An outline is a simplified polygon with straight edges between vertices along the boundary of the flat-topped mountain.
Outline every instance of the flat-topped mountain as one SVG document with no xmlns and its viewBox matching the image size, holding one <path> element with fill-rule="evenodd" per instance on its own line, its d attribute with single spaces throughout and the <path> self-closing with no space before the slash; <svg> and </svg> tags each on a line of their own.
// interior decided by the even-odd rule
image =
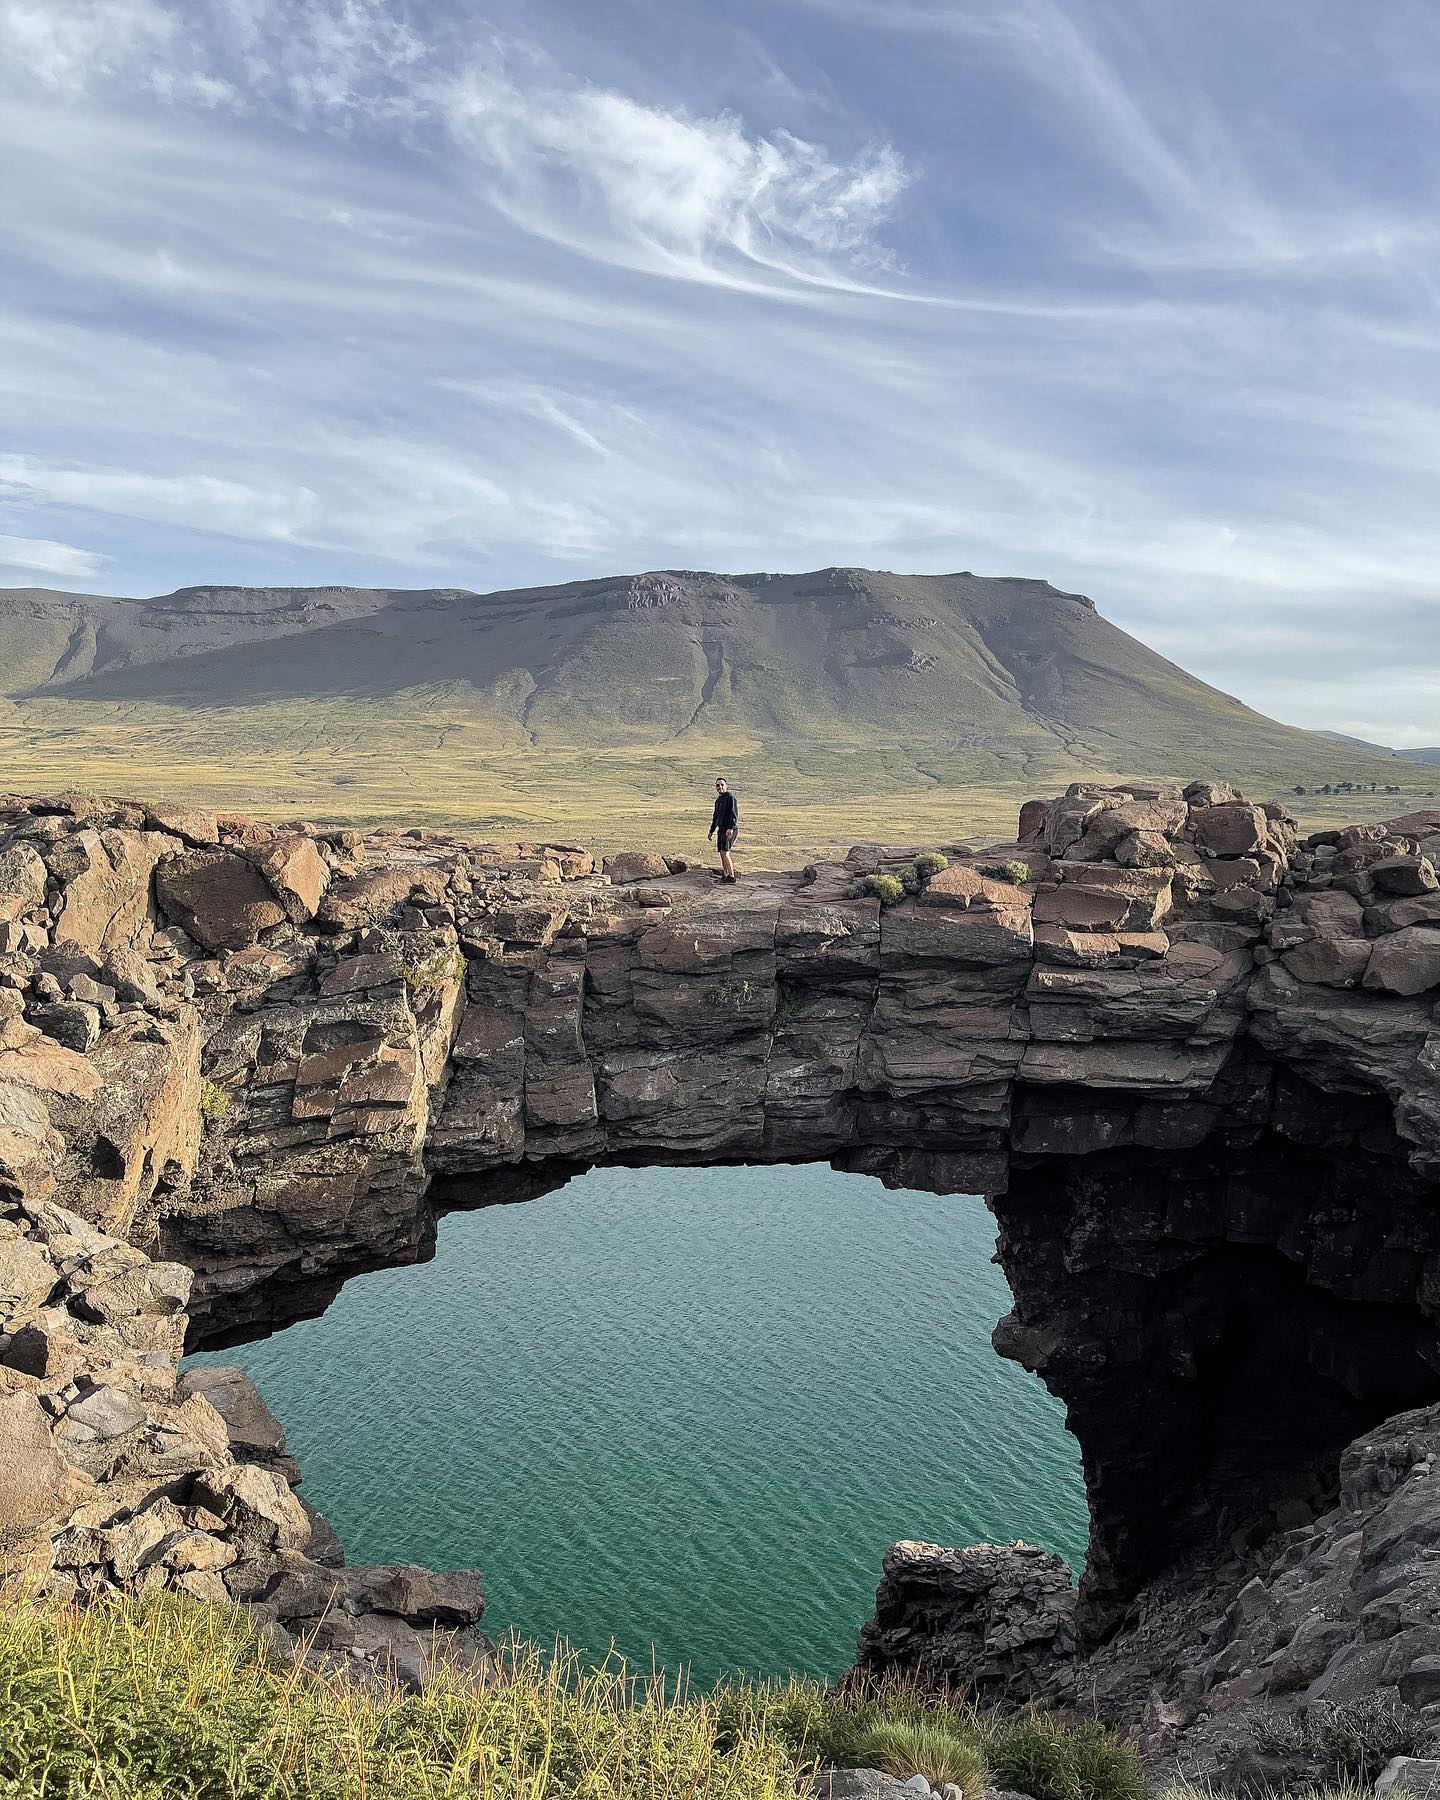
<svg viewBox="0 0 1440 1800">
<path fill-rule="evenodd" d="M 657 572 L 479 595 L 461 590 L 193 587 L 150 600 L 73 595 L 38 589 L 0 591 L 0 664 L 10 698 L 153 704 L 187 709 L 355 701 L 485 718 L 503 745 L 628 746 L 727 740 L 923 743 L 937 750 L 989 751 L 1001 776 L 1020 777 L 1036 757 L 1150 770 L 1229 755 L 1245 764 L 1336 756 L 1334 746 L 1270 720 L 1191 676 L 1106 620 L 1090 600 L 1039 581 L 960 574 L 921 576 L 836 568 L 794 575 Z"/>
<path fill-rule="evenodd" d="M 0 754 L 13 787 L 114 789 L 349 825 L 403 820 L 525 838 L 544 830 L 611 850 L 640 838 L 693 852 L 703 846 L 712 777 L 722 771 L 742 797 L 742 845 L 748 865 L 793 863 L 858 841 L 926 832 L 997 836 L 1027 793 L 1102 772 L 1117 780 L 1204 775 L 1259 792 L 1294 792 L 1308 825 L 1334 822 L 1326 807 L 1343 790 L 1348 817 L 1398 790 L 1428 805 L 1433 772 L 1374 746 L 1340 743 L 1275 722 L 1190 675 L 1105 619 L 1090 601 L 1035 580 L 830 569 L 800 575 L 651 572 L 481 595 L 458 589 L 191 587 L 153 600 L 0 589 Z"/>
</svg>

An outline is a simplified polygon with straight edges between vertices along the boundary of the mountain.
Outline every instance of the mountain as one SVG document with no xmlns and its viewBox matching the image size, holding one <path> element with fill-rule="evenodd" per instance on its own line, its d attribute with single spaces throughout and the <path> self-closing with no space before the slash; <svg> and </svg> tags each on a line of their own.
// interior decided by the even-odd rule
<svg viewBox="0 0 1440 1800">
<path fill-rule="evenodd" d="M 1440 746 L 1400 749 L 1379 745 L 1360 738 L 1328 730 L 1321 730 L 1315 734 L 1337 743 L 1381 755 L 1395 757 L 1405 761 L 1440 766 Z"/>
<path fill-rule="evenodd" d="M 1018 767 L 1037 752 L 1145 768 L 1189 754 L 1313 756 L 1315 740 L 1198 681 L 1104 619 L 1089 600 L 1038 581 L 829 569 L 806 575 L 737 575 L 665 572 L 482 595 L 456 590 L 190 588 L 149 601 L 22 590 L 0 592 L 0 660 L 11 699 L 147 704 L 189 709 L 346 701 L 485 716 L 517 744 L 611 746 L 741 738 L 845 741 L 879 732 L 894 741 L 995 751 Z"/>
<path fill-rule="evenodd" d="M 570 829 L 588 842 L 652 840 L 658 830 L 686 843 L 717 765 L 744 786 L 746 838 L 802 848 L 918 830 L 997 834 L 1013 826 L 1013 800 L 1085 776 L 1218 776 L 1256 793 L 1333 783 L 1414 783 L 1419 772 L 1382 751 L 1347 747 L 1276 722 L 1193 677 L 1105 619 L 1090 600 L 1035 580 L 830 569 L 800 575 L 654 572 L 480 595 L 459 589 L 190 587 L 151 600 L 0 589 L 0 753 L 9 787 L 81 786 L 206 796 L 215 804 L 341 820 L 408 816 L 479 827 Z"/>
</svg>

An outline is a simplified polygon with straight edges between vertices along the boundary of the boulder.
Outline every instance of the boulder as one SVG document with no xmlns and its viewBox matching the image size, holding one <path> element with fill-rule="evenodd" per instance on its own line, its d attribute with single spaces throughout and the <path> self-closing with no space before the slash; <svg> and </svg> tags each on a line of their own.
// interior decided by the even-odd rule
<svg viewBox="0 0 1440 1800">
<path fill-rule="evenodd" d="M 983 876 L 965 864 L 953 863 L 929 877 L 915 899 L 920 906 L 1003 909 L 1011 909 L 1026 902 L 1023 892 L 1013 884 Z"/>
<path fill-rule="evenodd" d="M 168 847 L 168 841 L 153 834 L 119 830 L 94 831 L 86 829 L 59 843 L 49 858 L 52 873 L 64 883 L 64 900 L 56 923 L 55 936 L 68 938 L 91 951 L 133 944 L 150 918 L 151 880 L 160 846 Z"/>
<path fill-rule="evenodd" d="M 1115 860 L 1122 866 L 1142 868 L 1173 868 L 1177 860 L 1173 846 L 1166 837 L 1156 832 L 1140 830 L 1122 839 L 1115 847 Z"/>
<path fill-rule="evenodd" d="M 146 823 L 154 830 L 178 837 L 192 848 L 217 848 L 220 841 L 219 823 L 216 814 L 202 809 L 161 801 L 148 807 L 146 813 Z"/>
<path fill-rule="evenodd" d="M 1371 949 L 1363 982 L 1365 987 L 1404 996 L 1413 996 L 1440 986 L 1440 933 L 1422 926 L 1411 926 L 1376 941 Z"/>
<path fill-rule="evenodd" d="M 232 1453 L 240 1461 L 273 1463 L 287 1456 L 284 1429 L 264 1401 L 252 1379 L 241 1370 L 227 1366 L 197 1365 L 183 1373 L 175 1391 L 184 1399 L 200 1393 L 222 1417 Z"/>
<path fill-rule="evenodd" d="M 302 1550 L 312 1536 L 311 1523 L 283 1475 L 254 1465 L 244 1464 L 203 1472 L 196 1477 L 191 1500 L 226 1522 L 237 1540 L 248 1552 Z"/>
<path fill-rule="evenodd" d="M 1265 848 L 1270 840 L 1265 815 L 1259 807 L 1242 801 L 1225 801 L 1202 805 L 1192 804 L 1190 823 L 1197 846 L 1217 857 L 1243 856 Z"/>
<path fill-rule="evenodd" d="M 45 863 L 33 846 L 21 840 L 0 850 L 0 921 L 16 920 L 44 903 L 47 874 Z"/>
<path fill-rule="evenodd" d="M 330 870 L 312 840 L 298 833 L 285 833 L 257 854 L 256 863 L 291 922 L 302 923 L 312 919 L 319 910 L 329 885 Z"/>
<path fill-rule="evenodd" d="M 1096 890 L 1068 882 L 1063 884 L 1042 884 L 1035 897 L 1033 914 L 1036 925 L 1056 925 L 1073 930 L 1103 932 L 1118 929 L 1129 913 L 1129 899 L 1124 895 Z"/>
<path fill-rule="evenodd" d="M 156 896 L 163 913 L 208 950 L 241 950 L 256 943 L 261 932 L 285 921 L 286 915 L 264 878 L 244 858 L 228 851 L 191 851 L 165 860 L 156 870 Z"/>
<path fill-rule="evenodd" d="M 121 946 L 105 952 L 99 973 L 114 990 L 120 1000 L 138 1002 L 147 1006 L 154 1006 L 161 997 L 155 966 L 133 948 Z"/>
<path fill-rule="evenodd" d="M 1376 886 L 1386 893 L 1403 898 L 1412 898 L 1436 892 L 1440 887 L 1433 864 L 1427 857 L 1416 855 L 1395 855 L 1378 860 L 1369 866 L 1369 874 Z"/>
<path fill-rule="evenodd" d="M 1017 896 L 1018 903 L 1008 907 L 955 909 L 895 907 L 883 913 L 881 923 L 882 959 L 894 959 L 896 965 L 913 962 L 952 961 L 960 967 L 1001 965 L 1027 959 L 1034 945 L 1031 913 L 1022 896 Z"/>
<path fill-rule="evenodd" d="M 11 1330 L 15 1321 L 23 1318 L 46 1301 L 57 1284 L 58 1272 L 53 1261 L 38 1243 L 26 1236 L 0 1237 L 0 1330 Z"/>
<path fill-rule="evenodd" d="M 99 1039 L 101 1028 L 101 1014 L 96 1006 L 77 1001 L 61 1001 L 31 1008 L 28 1015 L 32 1023 L 61 1044 L 79 1053 L 88 1052 Z"/>
<path fill-rule="evenodd" d="M 1122 868 L 1112 864 L 1089 864 L 1061 861 L 1053 864 L 1050 871 L 1059 884 L 1053 891 L 1047 882 L 1037 892 L 1034 915 L 1037 923 L 1053 923 L 1081 929 L 1120 929 L 1130 931 L 1153 931 L 1171 910 L 1173 889 L 1170 869 Z"/>
<path fill-rule="evenodd" d="M 1364 936 L 1364 909 L 1356 897 L 1341 890 L 1331 888 L 1300 894 L 1294 909 L 1305 923 L 1322 935 L 1345 935 Z"/>
<path fill-rule="evenodd" d="M 1299 981 L 1335 988 L 1350 988 L 1356 986 L 1364 976 L 1370 960 L 1371 946 L 1365 939 L 1337 936 L 1325 936 L 1312 939 L 1284 952 L 1280 958 L 1284 968 Z"/>
<path fill-rule="evenodd" d="M 1274 900 L 1258 888 L 1247 884 L 1220 887 L 1211 897 L 1211 908 L 1224 917 L 1257 927 L 1270 917 L 1274 909 Z"/>
<path fill-rule="evenodd" d="M 1052 856 L 1068 856 L 1103 812 L 1117 808 L 1131 797 L 1126 793 L 1090 788 L 1076 783 L 1066 794 L 1048 805 L 1040 840 L 1045 850 Z"/>
<path fill-rule="evenodd" d="M 817 1800 L 913 1800 L 917 1791 L 897 1778 L 877 1769 L 822 1767 L 814 1777 L 814 1792 Z"/>
<path fill-rule="evenodd" d="M 1072 929 L 1055 924 L 1041 924 L 1034 928 L 1034 948 L 1037 965 L 1052 964 L 1064 967 L 1095 969 L 1132 966 L 1138 962 L 1164 957 L 1170 949 L 1170 940 L 1164 932 L 1122 932 Z"/>
<path fill-rule="evenodd" d="M 1401 1703 L 1420 1709 L 1440 1703 L 1440 1655 L 1427 1654 L 1414 1658 L 1397 1683 Z"/>
<path fill-rule="evenodd" d="M 103 1082 L 91 1059 L 75 1052 L 46 1037 L 38 1036 L 21 1046 L 0 1051 L 0 1083 L 12 1083 L 44 1097 L 47 1103 L 66 1100 L 91 1102 L 101 1093 Z"/>
<path fill-rule="evenodd" d="M 115 1386 L 100 1384 L 92 1387 L 70 1405 L 56 1432 L 57 1439 L 63 1442 L 73 1440 L 81 1441 L 98 1439 L 107 1440 L 128 1434 L 146 1423 L 146 1412 L 133 1393 Z"/>
<path fill-rule="evenodd" d="M 1198 780 L 1183 787 L 1183 797 L 1193 808 L 1204 808 L 1242 800 L 1239 792 L 1231 785 L 1223 782 Z"/>
<path fill-rule="evenodd" d="M 47 1415 L 34 1394 L 22 1393 L 0 1394 L 0 1549 L 7 1548 L 40 1526 L 59 1517 L 77 1493 L 77 1481 L 55 1447 Z"/>
<path fill-rule="evenodd" d="M 1415 1796 L 1417 1800 L 1440 1800 L 1440 1760 L 1402 1756 L 1393 1757 L 1386 1765 L 1375 1784 L 1374 1793 L 1378 1800 L 1391 1795 Z"/>
<path fill-rule="evenodd" d="M 472 1625 L 482 1617 L 486 1603 L 481 1574 L 472 1568 L 438 1572 L 412 1565 L 355 1567 L 347 1570 L 347 1590 L 351 1601 L 367 1610 L 394 1614 L 417 1626 L 445 1625 L 458 1626 Z"/>
<path fill-rule="evenodd" d="M 1408 926 L 1423 925 L 1440 929 L 1440 892 L 1409 899 L 1396 899 L 1367 908 L 1364 915 L 1367 928 L 1376 934 L 1403 929 Z"/>
<path fill-rule="evenodd" d="M 1178 834 L 1187 821 L 1186 804 L 1177 797 L 1148 799 L 1122 798 L 1118 804 L 1102 806 L 1088 824 L 1082 836 L 1066 854 L 1075 860 L 1091 861 L 1113 856 L 1119 861 L 1118 846 L 1136 834 L 1163 843 L 1170 837 Z"/>
<path fill-rule="evenodd" d="M 658 854 L 640 851 L 621 852 L 603 859 L 602 870 L 617 885 L 644 879 L 667 876 L 671 872 L 665 858 Z"/>
<path fill-rule="evenodd" d="M 425 863 L 370 869 L 331 886 L 315 916 L 322 929 L 333 931 L 352 930 L 386 923 L 415 898 L 421 904 L 432 904 L 442 899 L 446 891 L 445 872 Z"/>
</svg>

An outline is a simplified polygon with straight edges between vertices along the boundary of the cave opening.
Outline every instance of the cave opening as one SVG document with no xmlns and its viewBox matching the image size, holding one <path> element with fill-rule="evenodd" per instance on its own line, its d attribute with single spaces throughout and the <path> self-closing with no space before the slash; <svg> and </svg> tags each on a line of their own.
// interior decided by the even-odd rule
<svg viewBox="0 0 1440 1800">
<path fill-rule="evenodd" d="M 872 1178 L 815 1165 L 597 1167 L 527 1205 L 491 1205 L 442 1217 L 434 1261 L 352 1279 L 324 1316 L 198 1359 L 243 1366 L 284 1424 L 305 1476 L 302 1492 L 333 1523 L 352 1559 L 482 1567 L 490 1593 L 487 1629 L 515 1628 L 543 1642 L 558 1633 L 598 1653 L 613 1639 L 644 1664 L 652 1653 L 705 1679 L 728 1669 L 838 1676 L 850 1662 L 890 1542 L 905 1536 L 950 1543 L 1022 1537 L 1080 1559 L 1088 1526 L 1078 1452 L 1058 1404 L 1030 1374 L 994 1355 L 989 1334 L 1012 1300 L 993 1256 L 996 1224 L 979 1197 L 884 1189 Z"/>
<path fill-rule="evenodd" d="M 1349 1442 L 1398 1412 L 1440 1400 L 1440 1334 L 1428 1302 L 1440 1260 L 1440 1227 L 1431 1186 L 1390 1155 L 1355 1146 L 1316 1149 L 1264 1131 L 1239 1142 L 1212 1143 L 1178 1157 L 1131 1149 L 1015 1167 L 1008 1193 L 996 1200 L 1002 1257 L 1017 1303 L 997 1335 L 997 1347 L 1037 1373 L 1066 1402 L 1068 1422 L 1082 1446 L 1092 1524 L 1081 1620 L 1093 1635 L 1113 1627 L 1138 1587 L 1197 1553 L 1206 1567 L 1312 1517 L 1335 1498 L 1340 1454 Z"/>
</svg>

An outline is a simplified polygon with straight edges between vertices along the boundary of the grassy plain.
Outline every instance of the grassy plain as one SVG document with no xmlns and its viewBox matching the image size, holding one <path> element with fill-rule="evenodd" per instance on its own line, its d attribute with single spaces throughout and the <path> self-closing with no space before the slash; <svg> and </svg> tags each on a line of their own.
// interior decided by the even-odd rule
<svg viewBox="0 0 1440 1800">
<path fill-rule="evenodd" d="M 99 703 L 37 697 L 18 707 L 0 700 L 0 787 L 25 793 L 76 789 L 151 798 L 181 798 L 226 810 L 333 825 L 423 825 L 504 838 L 536 836 L 578 842 L 603 852 L 634 846 L 703 853 L 715 773 L 723 772 L 741 797 L 741 856 L 753 866 L 783 866 L 867 840 L 919 845 L 1000 842 L 1013 838 L 1018 807 L 1027 798 L 1058 793 L 1074 779 L 1224 777 L 1256 797 L 1283 797 L 1309 828 L 1385 816 L 1431 803 L 1440 774 L 1426 765 L 1386 765 L 1403 793 L 1294 797 L 1293 786 L 1375 778 L 1374 761 L 1348 750 L 1270 754 L 1253 761 L 1200 755 L 1192 743 L 1170 766 L 1112 768 L 1093 751 L 1013 753 L 882 740 L 872 729 L 855 739 L 766 741 L 756 735 L 619 747 L 526 746 L 500 740 L 490 723 L 462 709 L 417 711 L 367 702 L 268 703 L 203 709 L 147 703 Z"/>
</svg>

